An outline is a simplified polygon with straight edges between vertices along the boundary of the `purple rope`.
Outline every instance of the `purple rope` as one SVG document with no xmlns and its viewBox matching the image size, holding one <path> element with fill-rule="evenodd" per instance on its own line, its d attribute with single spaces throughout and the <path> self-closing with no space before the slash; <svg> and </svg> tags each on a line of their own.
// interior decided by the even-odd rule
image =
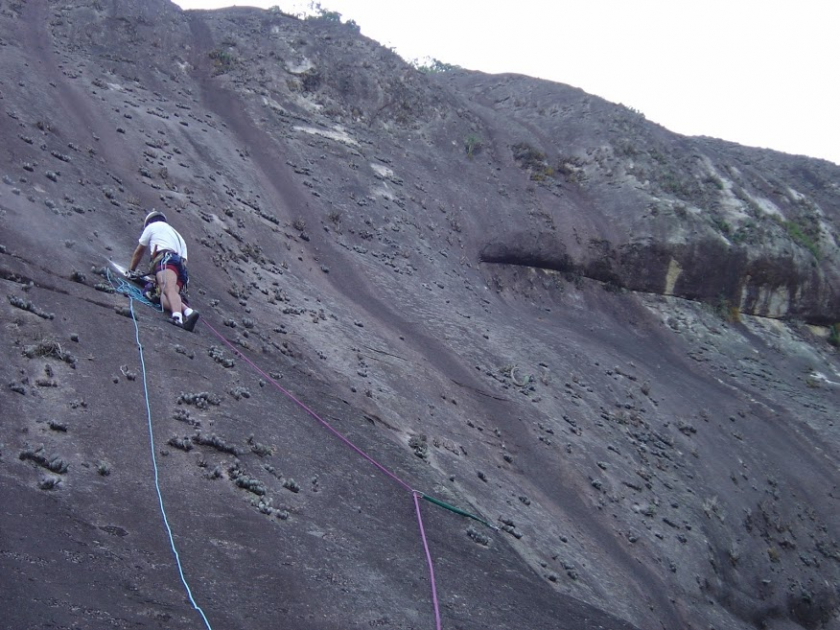
<svg viewBox="0 0 840 630">
<path fill-rule="evenodd" d="M 270 382 L 291 400 L 358 454 L 364 458 L 412 494 L 415 505 L 418 524 L 428 566 L 429 572 L 435 618 L 436 630 L 441 630 L 441 622 L 433 564 L 423 524 L 418 497 L 421 493 L 414 490 L 406 483 L 363 451 L 282 386 L 273 378 L 260 368 L 206 321 L 202 319 L 201 321 L 224 343 L 256 371 Z"/>
<path fill-rule="evenodd" d="M 246 356 L 206 321 L 202 319 L 206 326 L 229 347 L 248 364 L 306 412 L 348 446 L 409 492 L 413 492 L 413 489 L 406 483 L 385 467 L 355 445 L 347 438 L 282 386 Z"/>
<path fill-rule="evenodd" d="M 441 624 L 435 577 L 433 564 L 422 520 L 419 499 L 420 492 L 414 491 L 412 492 L 416 510 L 417 519 L 422 540 L 428 565 L 435 618 L 436 630 L 441 630 Z"/>
</svg>

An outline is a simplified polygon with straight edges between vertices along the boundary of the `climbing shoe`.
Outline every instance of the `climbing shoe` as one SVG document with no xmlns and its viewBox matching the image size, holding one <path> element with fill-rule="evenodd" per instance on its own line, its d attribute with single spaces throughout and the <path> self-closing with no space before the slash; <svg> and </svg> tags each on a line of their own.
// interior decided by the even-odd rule
<svg viewBox="0 0 840 630">
<path fill-rule="evenodd" d="M 181 328 L 184 328 L 184 324 L 181 320 L 177 319 L 174 317 L 169 317 L 169 322 L 174 325 Z"/>
<path fill-rule="evenodd" d="M 192 332 L 194 329 L 199 318 L 199 314 L 197 311 L 193 311 L 185 320 L 182 327 L 187 331 Z"/>
</svg>

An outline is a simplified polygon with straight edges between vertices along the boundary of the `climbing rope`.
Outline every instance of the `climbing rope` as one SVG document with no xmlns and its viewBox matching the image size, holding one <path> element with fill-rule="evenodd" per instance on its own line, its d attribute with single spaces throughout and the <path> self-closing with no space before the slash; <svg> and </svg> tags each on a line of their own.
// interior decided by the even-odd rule
<svg viewBox="0 0 840 630">
<path fill-rule="evenodd" d="M 423 499 L 438 506 L 453 512 L 459 515 L 475 520 L 493 530 L 498 531 L 498 528 L 485 520 L 461 509 L 446 503 L 441 500 L 427 495 L 423 493 L 416 493 Z"/>
<path fill-rule="evenodd" d="M 479 517 L 415 490 L 411 486 L 354 444 L 325 420 L 297 398 L 257 365 L 211 325 L 205 320 L 201 320 L 209 330 L 215 334 L 220 340 L 259 374 L 339 439 L 349 447 L 406 490 L 412 493 L 414 502 L 419 530 L 425 553 L 428 566 L 436 626 L 436 630 L 441 630 L 440 614 L 434 568 L 421 514 L 419 499 L 421 498 L 455 513 L 475 520 L 494 530 L 498 529 L 487 521 Z"/>
<path fill-rule="evenodd" d="M 131 315 L 135 330 L 135 339 L 139 354 L 143 379 L 143 387 L 148 425 L 149 441 L 154 474 L 154 483 L 160 510 L 169 541 L 175 560 L 181 581 L 187 593 L 188 598 L 192 606 L 199 614 L 208 630 L 213 630 L 204 612 L 194 599 L 191 589 L 186 578 L 166 512 L 160 486 L 159 473 L 156 459 L 154 434 L 152 420 L 144 355 L 139 333 L 139 329 L 134 309 L 134 301 L 142 301 L 146 304 L 155 306 L 147 300 L 138 300 L 132 292 L 127 293 L 130 300 L 129 304 Z M 123 281 L 129 287 L 139 291 L 137 287 Z"/>
<path fill-rule="evenodd" d="M 354 444 L 346 437 L 286 389 L 245 355 L 211 325 L 205 320 L 201 320 L 219 339 L 248 364 L 259 374 L 339 439 L 354 451 L 365 459 L 398 484 L 413 495 L 420 534 L 428 564 L 436 626 L 436 630 L 441 630 L 440 613 L 433 564 L 423 524 L 418 497 L 426 497 L 421 493 L 412 489 L 411 486 Z"/>
<path fill-rule="evenodd" d="M 116 292 L 127 296 L 133 302 L 139 302 L 147 306 L 151 307 L 160 312 L 164 312 L 162 306 L 148 299 L 144 294 L 140 287 L 124 278 L 120 277 L 114 279 L 109 269 L 106 266 L 105 273 L 107 278 L 111 286 Z"/>
<path fill-rule="evenodd" d="M 414 489 L 407 483 L 401 479 L 358 447 L 310 408 L 298 399 L 290 392 L 279 384 L 276 380 L 259 367 L 205 320 L 201 320 L 219 339 L 258 373 L 323 426 L 349 447 L 405 489 L 434 504 L 460 515 L 473 519 L 494 530 L 498 530 L 498 528 L 481 518 Z"/>
<path fill-rule="evenodd" d="M 472 519 L 494 530 L 499 530 L 484 519 L 414 489 L 407 483 L 357 446 L 309 407 L 287 390 L 236 347 L 225 337 L 204 319 L 201 319 L 205 326 L 238 356 L 260 375 L 352 450 L 370 463 L 404 489 L 412 494 L 421 539 L 428 567 L 434 612 L 436 630 L 441 630 L 440 609 L 433 563 L 423 523 L 419 499 L 423 499 L 459 515 Z M 193 606 L 201 615 L 208 629 L 212 630 L 202 610 L 195 602 L 184 575 L 165 512 L 159 486 L 157 465 L 155 459 L 153 434 L 145 368 L 133 303 L 137 301 L 158 309 L 157 305 L 147 300 L 138 286 L 119 278 L 117 292 L 127 295 L 130 300 L 132 318 L 134 322 L 137 342 L 140 352 L 147 412 L 149 423 L 149 431 L 155 475 L 155 484 L 158 494 L 162 514 L 181 578 Z M 110 272 L 108 278 L 112 285 Z"/>
<path fill-rule="evenodd" d="M 416 491 L 412 493 L 422 542 L 427 561 L 430 579 L 430 583 L 431 589 L 436 628 L 437 630 L 441 630 L 441 623 L 434 568 L 427 540 L 424 529 L 418 497 L 421 494 Z"/>
</svg>

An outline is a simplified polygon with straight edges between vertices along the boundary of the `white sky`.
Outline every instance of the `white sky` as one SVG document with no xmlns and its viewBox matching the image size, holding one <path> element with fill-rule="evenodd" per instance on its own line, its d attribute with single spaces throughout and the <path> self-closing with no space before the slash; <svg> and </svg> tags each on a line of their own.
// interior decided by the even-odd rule
<svg viewBox="0 0 840 630">
<path fill-rule="evenodd" d="M 393 48 L 407 60 L 428 57 L 488 73 L 515 72 L 579 87 L 590 93 L 640 110 L 647 118 L 681 134 L 711 136 L 747 145 L 823 158 L 840 165 L 840 0 L 520 0 L 516 2 L 481 0 L 321 0 L 322 6 L 356 22 L 364 35 Z M 173 0 L 183 8 L 216 8 L 233 5 L 269 7 L 277 4 L 286 13 L 298 13 L 310 3 L 297 0 Z"/>
</svg>

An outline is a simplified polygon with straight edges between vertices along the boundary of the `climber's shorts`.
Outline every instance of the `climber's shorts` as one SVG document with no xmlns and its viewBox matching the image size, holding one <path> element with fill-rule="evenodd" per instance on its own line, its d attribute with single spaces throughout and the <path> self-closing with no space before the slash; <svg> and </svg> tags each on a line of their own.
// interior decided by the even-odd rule
<svg viewBox="0 0 840 630">
<path fill-rule="evenodd" d="M 169 269 L 175 272 L 177 279 L 179 292 L 185 292 L 189 282 L 189 278 L 186 264 L 179 255 L 173 252 L 167 250 L 160 253 L 153 259 L 150 272 L 155 276 L 159 272 Z"/>
</svg>

